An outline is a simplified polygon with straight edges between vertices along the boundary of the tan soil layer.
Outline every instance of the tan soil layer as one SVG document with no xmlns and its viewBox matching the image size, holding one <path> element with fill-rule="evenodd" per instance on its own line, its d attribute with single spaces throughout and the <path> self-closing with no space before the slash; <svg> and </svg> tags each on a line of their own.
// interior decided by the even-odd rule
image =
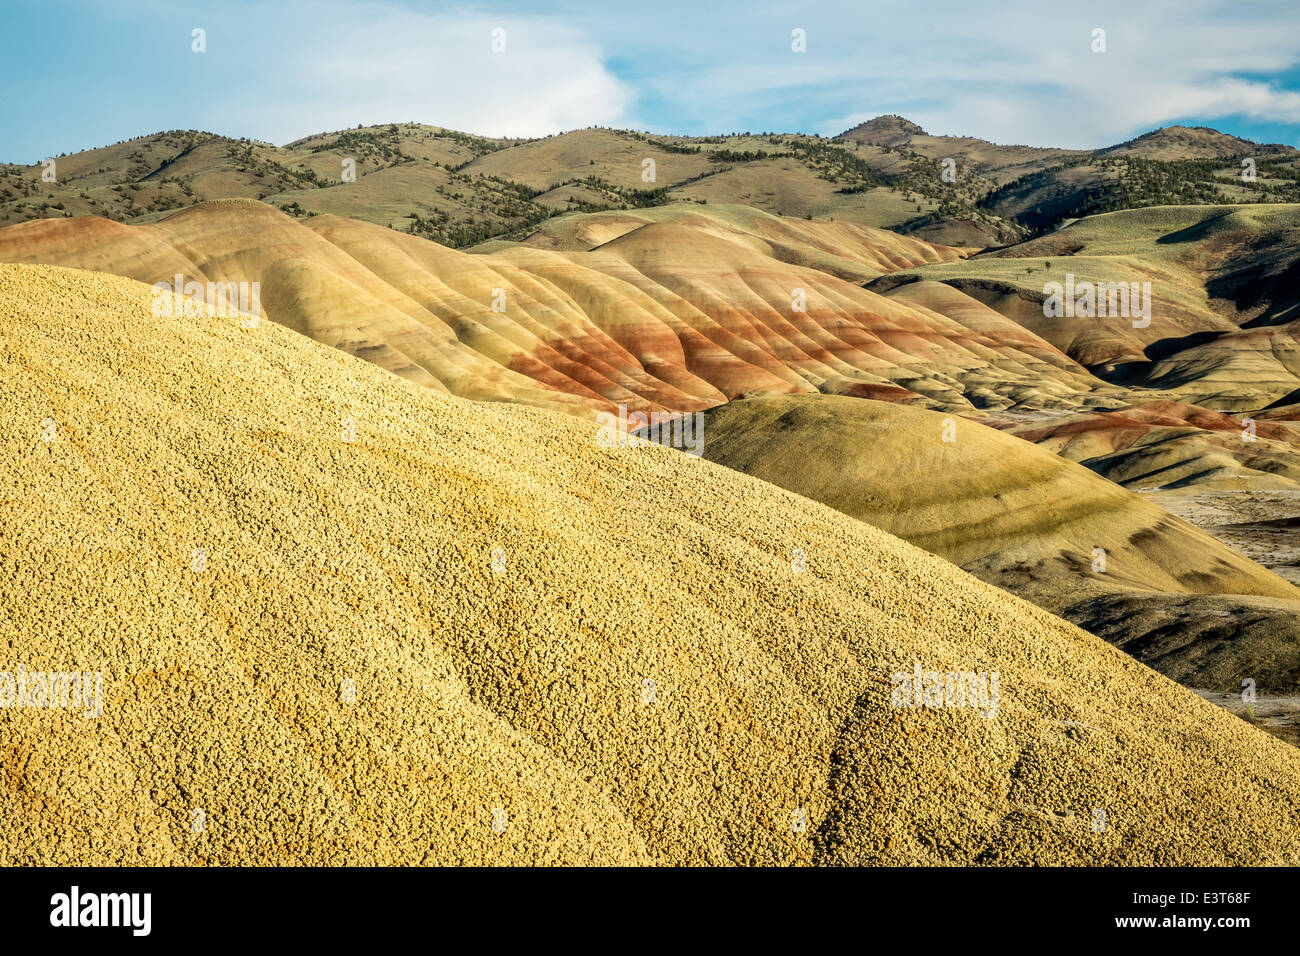
<svg viewBox="0 0 1300 956">
<path fill-rule="evenodd" d="M 871 526 L 755 479 L 661 448 L 599 448 L 595 423 L 554 412 L 442 396 L 267 321 L 246 329 L 234 317 L 153 318 L 148 287 L 130 280 L 46 266 L 0 266 L 0 343 L 6 400 L 0 406 L 0 670 L 102 671 L 105 701 L 101 718 L 59 708 L 0 708 L 0 864 L 507 863 L 1269 863 L 1300 864 L 1300 754 L 1057 618 Z M 894 709 L 890 675 L 920 662 L 928 669 L 998 672 L 1001 698 L 996 718 L 968 709 Z M 1092 831 L 1093 808 L 1105 810 L 1106 829 Z"/>
</svg>

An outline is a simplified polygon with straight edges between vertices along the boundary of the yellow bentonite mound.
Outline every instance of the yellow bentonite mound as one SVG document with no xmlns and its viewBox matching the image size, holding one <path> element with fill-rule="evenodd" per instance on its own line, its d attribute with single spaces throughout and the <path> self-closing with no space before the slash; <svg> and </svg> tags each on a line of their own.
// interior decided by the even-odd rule
<svg viewBox="0 0 1300 956">
<path fill-rule="evenodd" d="M 102 674 L 102 712 L 0 700 L 0 864 L 507 863 L 1300 863 L 1300 753 L 1201 700 L 1102 642 L 883 532 L 773 486 L 665 448 L 600 448 L 595 422 L 518 406 L 478 404 L 437 394 L 266 321 L 245 329 L 236 317 L 154 318 L 149 287 L 131 280 L 46 266 L 0 266 L 3 391 L 0 462 L 0 672 Z M 997 709 L 891 706 L 892 674 L 916 668 L 998 677 Z"/>
</svg>

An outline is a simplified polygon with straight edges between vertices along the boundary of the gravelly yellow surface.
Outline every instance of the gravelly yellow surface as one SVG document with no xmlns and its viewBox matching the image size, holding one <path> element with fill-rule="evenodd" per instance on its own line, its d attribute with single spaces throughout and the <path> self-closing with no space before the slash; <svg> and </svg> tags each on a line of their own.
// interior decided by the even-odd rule
<svg viewBox="0 0 1300 956">
<path fill-rule="evenodd" d="M 0 265 L 0 490 L 0 671 L 102 671 L 103 716 L 52 707 L 0 708 L 0 863 L 967 863 L 1300 863 L 1300 755 L 1092 637 L 873 527 L 741 474 L 661 448 L 598 448 L 595 423 L 519 406 L 479 404 L 436 394 L 266 321 L 249 330 L 232 317 L 153 318 L 145 284 L 56 267 Z M 891 672 L 924 667 L 999 672 L 1000 710 L 891 708 Z"/>
</svg>

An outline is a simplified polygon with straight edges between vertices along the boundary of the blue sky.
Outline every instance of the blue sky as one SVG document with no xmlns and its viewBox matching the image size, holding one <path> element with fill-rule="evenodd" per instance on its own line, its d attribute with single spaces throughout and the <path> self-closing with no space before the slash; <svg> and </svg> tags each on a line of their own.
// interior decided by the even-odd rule
<svg viewBox="0 0 1300 956">
<path fill-rule="evenodd" d="M 943 0 L 773 3 L 691 0 L 461 4 L 360 0 L 186 2 L 182 0 L 0 0 L 0 161 L 27 163 L 164 129 L 193 128 L 283 143 L 312 133 L 363 124 L 412 120 L 489 135 L 539 135 L 596 124 L 690 134 L 777 130 L 831 135 L 880 113 L 901 113 L 935 133 L 976 135 L 1000 142 L 1081 147 L 1108 145 L 1164 124 L 1210 125 L 1249 138 L 1300 146 L 1300 4 L 1292 0 L 1129 0 L 1125 2 L 1002 0 L 989 4 Z M 192 52 L 194 29 L 205 30 L 206 53 Z M 492 52 L 492 30 L 504 30 L 505 52 Z M 1093 30 L 1105 30 L 1106 52 L 1093 52 Z M 806 34 L 806 53 L 791 50 L 795 29 Z"/>
</svg>

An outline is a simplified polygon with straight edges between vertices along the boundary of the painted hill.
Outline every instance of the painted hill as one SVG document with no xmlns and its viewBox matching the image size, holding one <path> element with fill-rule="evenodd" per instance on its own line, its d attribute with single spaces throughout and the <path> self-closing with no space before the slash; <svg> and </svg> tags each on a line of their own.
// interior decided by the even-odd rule
<svg viewBox="0 0 1300 956">
<path fill-rule="evenodd" d="M 929 307 L 961 322 L 992 321 L 970 305 L 974 301 L 1054 347 L 1119 389 L 1112 405 L 1065 412 L 1036 397 L 1039 413 L 1021 413 L 983 397 L 984 407 L 997 411 L 988 421 L 1045 446 L 1125 485 L 1150 489 L 1193 485 L 1256 490 L 1293 488 L 1300 477 L 1300 437 L 1285 412 L 1300 390 L 1300 348 L 1296 342 L 1296 300 L 1293 278 L 1300 266 L 1300 208 L 1292 204 L 1212 207 L 1161 207 L 1092 216 L 1038 239 L 964 260 L 901 270 L 871 281 L 867 287 L 914 307 Z M 1110 295 L 1105 316 L 1063 315 L 1047 303 L 1050 284 L 1061 290 L 1120 283 L 1149 283 L 1147 316 L 1110 314 Z"/>
<path fill-rule="evenodd" d="M 1106 636 L 1169 675 L 1195 686 L 1232 691 L 1248 676 L 1272 693 L 1300 692 L 1300 590 L 1153 503 L 1041 447 L 974 422 L 889 403 L 837 397 L 799 395 L 747 399 L 708 411 L 705 422 L 705 457 L 832 507 L 954 562 L 979 577 Z M 1260 624 L 1228 638 L 1224 627 L 1249 616 Z M 1183 620 L 1176 630 L 1168 624 L 1175 616 Z"/>
<path fill-rule="evenodd" d="M 1110 381 L 1175 392 L 1182 400 L 1224 410 L 1258 410 L 1300 389 L 1295 367 L 1292 319 L 1295 297 L 1289 278 L 1300 261 L 1300 205 L 1248 205 L 1207 207 L 1170 206 L 1092 216 L 1039 239 L 965 260 L 900 271 L 872 282 L 871 288 L 885 293 L 917 279 L 940 281 L 980 299 Z M 1135 315 L 1045 315 L 1046 287 L 1055 282 L 1064 290 L 1068 279 L 1080 290 L 1083 283 L 1150 283 L 1150 322 Z"/>
<path fill-rule="evenodd" d="M 591 423 L 522 406 L 472 403 L 415 385 L 268 321 L 254 326 L 219 316 L 154 318 L 148 285 L 62 268 L 0 265 L 3 388 L 0 628 L 12 658 L 30 671 L 102 671 L 105 708 L 97 720 L 63 708 L 2 707 L 0 863 L 280 863 L 1300 863 L 1300 755 L 1090 636 L 873 527 L 749 477 L 660 448 L 600 448 Z M 999 674 L 998 711 L 892 707 L 893 678 L 915 666 Z"/>
<path fill-rule="evenodd" d="M 1300 432 L 1268 416 L 1300 394 L 1300 350 L 1295 340 L 1293 274 L 1300 265 L 1298 206 L 1163 207 L 1090 217 L 1050 235 L 972 258 L 911 236 L 847 223 L 787 219 L 748 206 L 688 205 L 564 215 L 547 221 L 522 243 L 491 240 L 464 252 L 362 221 L 330 216 L 295 219 L 254 200 L 229 200 L 190 207 L 154 223 L 129 226 L 94 217 L 30 222 L 0 229 L 0 261 L 54 264 L 105 271 L 147 281 L 258 282 L 266 317 L 424 385 L 473 399 L 522 402 L 587 416 L 599 410 L 690 412 L 754 394 L 839 394 L 901 402 L 976 418 L 1038 442 L 1123 484 L 1152 489 L 1200 483 L 1231 487 L 1288 488 L 1300 477 Z M 1084 283 L 1150 283 L 1148 324 L 1129 316 L 1044 315 L 1045 288 Z"/>
<path fill-rule="evenodd" d="M 1150 401 L 1106 412 L 1091 412 L 1011 429 L 1014 434 L 1074 461 L 1085 462 L 1090 469 L 1126 487 L 1149 489 L 1196 487 L 1300 489 L 1300 425 L 1293 421 L 1268 419 L 1269 412 L 1260 413 L 1259 420 L 1233 416 L 1192 405 L 1166 401 Z"/>
<path fill-rule="evenodd" d="M 495 245 L 473 255 L 364 222 L 325 215 L 301 222 L 250 199 L 198 205 L 151 225 L 127 226 L 91 218 L 33 222 L 0 229 L 0 261 L 54 264 L 113 272 L 146 281 L 259 282 L 266 317 L 422 384 L 474 399 L 510 400 L 586 413 L 625 404 L 635 409 L 698 410 L 750 393 L 816 392 L 877 396 L 971 409 L 970 395 L 984 395 L 998 407 L 1037 403 L 1049 394 L 1061 409 L 1072 412 L 1112 404 L 1118 394 L 1057 349 L 956 292 L 988 321 L 974 329 L 940 312 L 876 294 L 860 285 L 886 271 L 957 258 L 957 250 L 851 224 L 791 222 L 748 208 L 679 206 L 660 210 L 569 217 L 552 223 L 527 244 Z"/>
</svg>

